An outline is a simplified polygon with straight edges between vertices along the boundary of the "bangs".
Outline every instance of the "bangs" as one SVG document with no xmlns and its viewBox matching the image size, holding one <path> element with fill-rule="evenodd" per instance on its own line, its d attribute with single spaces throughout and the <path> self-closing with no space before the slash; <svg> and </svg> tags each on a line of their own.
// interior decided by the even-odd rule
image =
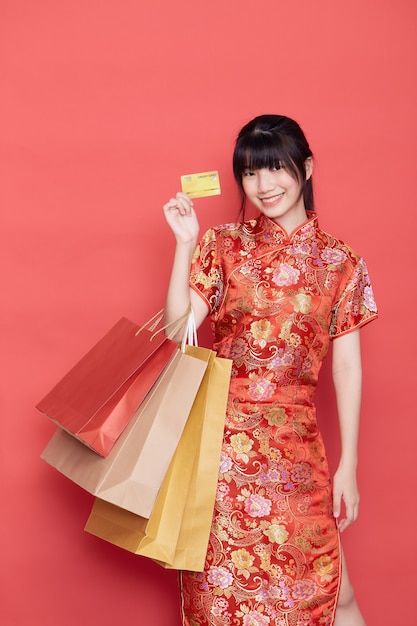
<svg viewBox="0 0 417 626">
<path fill-rule="evenodd" d="M 269 169 L 278 165 L 285 166 L 297 180 L 299 176 L 298 170 L 291 156 L 290 146 L 285 144 L 288 143 L 288 137 L 282 136 L 277 138 L 276 134 L 261 132 L 257 132 L 248 137 L 243 141 L 238 142 L 233 159 L 233 169 L 236 180 L 240 180 L 245 170 L 250 170 L 252 171 L 264 168 Z"/>
</svg>

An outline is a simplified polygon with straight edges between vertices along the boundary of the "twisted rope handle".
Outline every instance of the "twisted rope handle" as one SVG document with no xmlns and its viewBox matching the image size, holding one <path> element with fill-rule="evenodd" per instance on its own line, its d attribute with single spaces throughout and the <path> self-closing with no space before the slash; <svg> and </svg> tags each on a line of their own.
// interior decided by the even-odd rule
<svg viewBox="0 0 417 626">
<path fill-rule="evenodd" d="M 157 330 L 155 330 L 158 326 L 163 318 L 164 313 L 164 309 L 162 309 L 143 325 L 138 330 L 135 334 L 136 337 L 145 328 L 151 331 L 155 331 L 150 338 L 151 341 L 158 334 L 172 327 L 172 328 L 167 336 L 171 340 L 186 324 L 186 328 L 181 346 L 183 352 L 186 344 L 197 346 L 197 337 L 194 313 L 190 305 L 187 309 L 184 314 L 177 319 L 163 326 Z"/>
<path fill-rule="evenodd" d="M 161 321 L 163 317 L 164 310 L 162 309 L 158 312 L 140 328 L 138 330 L 135 334 L 136 337 L 141 331 L 142 331 L 146 328 L 152 331 L 158 326 Z"/>
</svg>

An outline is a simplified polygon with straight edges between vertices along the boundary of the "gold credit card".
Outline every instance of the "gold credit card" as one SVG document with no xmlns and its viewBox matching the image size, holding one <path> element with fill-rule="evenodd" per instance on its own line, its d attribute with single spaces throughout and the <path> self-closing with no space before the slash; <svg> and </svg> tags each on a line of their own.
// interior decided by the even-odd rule
<svg viewBox="0 0 417 626">
<path fill-rule="evenodd" d="M 181 181 L 182 191 L 187 194 L 192 198 L 219 195 L 221 192 L 218 171 L 211 171 L 207 172 L 204 172 L 181 176 Z"/>
</svg>

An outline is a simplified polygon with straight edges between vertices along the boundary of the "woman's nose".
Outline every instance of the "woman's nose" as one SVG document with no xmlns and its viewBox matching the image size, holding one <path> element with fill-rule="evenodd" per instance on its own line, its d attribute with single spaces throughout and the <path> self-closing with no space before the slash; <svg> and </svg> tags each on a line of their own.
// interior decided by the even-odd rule
<svg viewBox="0 0 417 626">
<path fill-rule="evenodd" d="M 265 193 L 273 189 L 275 185 L 274 178 L 271 171 L 267 169 L 263 169 L 258 171 L 258 193 Z"/>
</svg>

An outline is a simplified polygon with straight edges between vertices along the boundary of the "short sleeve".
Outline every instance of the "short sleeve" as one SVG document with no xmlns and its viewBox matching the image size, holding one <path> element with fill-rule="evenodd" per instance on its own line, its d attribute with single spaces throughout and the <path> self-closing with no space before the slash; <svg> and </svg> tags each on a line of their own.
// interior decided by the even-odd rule
<svg viewBox="0 0 417 626">
<path fill-rule="evenodd" d="M 190 277 L 190 285 L 206 302 L 211 313 L 214 313 L 219 306 L 222 299 L 224 287 L 223 282 L 223 272 L 218 254 L 217 233 L 215 229 L 210 229 L 205 234 L 201 240 L 194 253 L 192 261 Z"/>
<path fill-rule="evenodd" d="M 330 331 L 330 337 L 333 339 L 347 333 L 360 327 L 377 317 L 377 309 L 367 268 L 364 260 L 361 257 L 351 264 L 343 282 L 342 288 L 335 303 L 332 308 Z"/>
</svg>

